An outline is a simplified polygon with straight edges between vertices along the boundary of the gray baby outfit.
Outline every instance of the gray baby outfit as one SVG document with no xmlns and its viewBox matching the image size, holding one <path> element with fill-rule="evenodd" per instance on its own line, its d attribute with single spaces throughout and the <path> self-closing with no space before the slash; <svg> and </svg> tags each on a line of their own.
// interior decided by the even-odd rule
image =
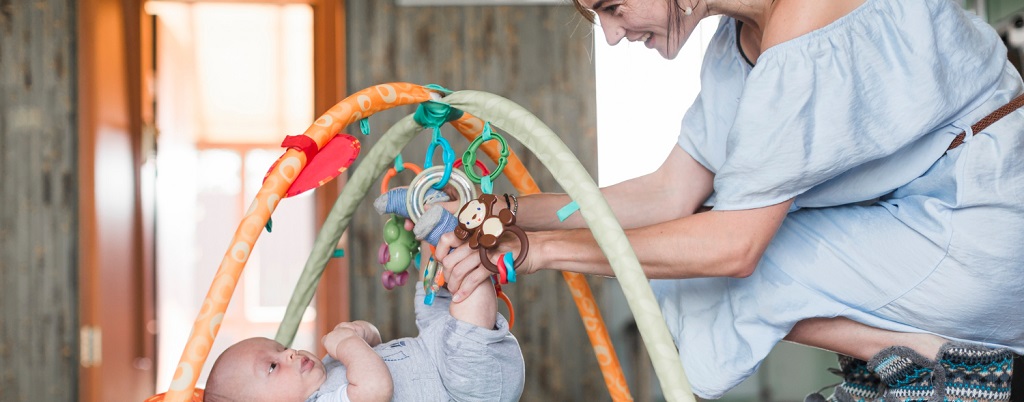
<svg viewBox="0 0 1024 402">
<path fill-rule="evenodd" d="M 443 289 L 437 293 L 432 305 L 423 304 L 424 292 L 421 286 L 417 286 L 415 312 L 419 336 L 412 338 L 402 338 L 383 343 L 373 348 L 385 362 L 392 376 L 394 385 L 393 401 L 518 401 L 525 383 L 525 368 L 521 350 L 515 337 L 509 332 L 508 323 L 501 314 L 497 314 L 495 328 L 488 330 L 456 319 L 449 314 L 450 293 Z M 323 359 L 327 372 L 327 379 L 318 391 L 308 398 L 307 402 L 323 402 L 348 401 L 346 367 L 329 355 Z"/>
</svg>

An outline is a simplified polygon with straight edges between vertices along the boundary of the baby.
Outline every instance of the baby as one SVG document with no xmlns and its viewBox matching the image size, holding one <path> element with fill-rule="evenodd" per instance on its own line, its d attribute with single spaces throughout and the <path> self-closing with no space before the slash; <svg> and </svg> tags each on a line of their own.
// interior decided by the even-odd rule
<svg viewBox="0 0 1024 402">
<path fill-rule="evenodd" d="M 321 339 L 328 354 L 320 361 L 310 352 L 291 349 L 267 338 L 249 338 L 228 348 L 214 363 L 205 390 L 204 402 L 235 401 L 436 401 L 459 400 L 486 401 L 518 401 L 525 381 L 524 361 L 517 340 L 509 331 L 508 322 L 497 312 L 495 290 L 489 283 L 480 286 L 463 302 L 452 305 L 448 291 L 440 289 L 431 305 L 424 304 L 424 289 L 418 285 L 415 309 L 416 321 L 420 334 L 414 338 L 403 338 L 383 343 L 376 327 L 366 321 L 342 322 Z"/>
</svg>

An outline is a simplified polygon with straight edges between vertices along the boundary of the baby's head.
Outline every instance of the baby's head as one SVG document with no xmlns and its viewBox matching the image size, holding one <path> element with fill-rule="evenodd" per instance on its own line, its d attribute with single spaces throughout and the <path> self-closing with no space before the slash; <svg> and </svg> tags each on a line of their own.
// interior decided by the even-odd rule
<svg viewBox="0 0 1024 402">
<path fill-rule="evenodd" d="M 287 348 L 273 340 L 265 338 L 249 338 L 233 345 L 223 352 L 213 365 L 205 390 L 204 402 L 241 401 L 294 401 L 301 402 L 317 391 L 326 379 L 326 373 L 323 363 L 310 352 Z"/>
</svg>

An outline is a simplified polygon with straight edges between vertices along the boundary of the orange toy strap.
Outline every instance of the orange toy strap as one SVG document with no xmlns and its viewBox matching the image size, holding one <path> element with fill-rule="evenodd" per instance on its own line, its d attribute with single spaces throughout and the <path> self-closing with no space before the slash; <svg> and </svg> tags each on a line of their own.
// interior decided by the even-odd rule
<svg viewBox="0 0 1024 402">
<path fill-rule="evenodd" d="M 493 281 L 497 297 L 504 301 L 509 311 L 509 317 L 508 321 L 510 331 L 513 326 L 514 328 L 515 316 L 514 309 L 512 303 L 510 299 L 502 290 L 501 285 L 497 281 Z"/>
</svg>

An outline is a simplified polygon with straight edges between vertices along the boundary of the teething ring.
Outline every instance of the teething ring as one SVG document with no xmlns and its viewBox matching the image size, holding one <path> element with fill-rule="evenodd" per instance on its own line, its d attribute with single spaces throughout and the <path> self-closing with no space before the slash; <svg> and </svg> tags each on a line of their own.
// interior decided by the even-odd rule
<svg viewBox="0 0 1024 402">
<path fill-rule="evenodd" d="M 425 211 L 426 197 L 429 189 L 436 184 L 441 182 L 449 173 L 448 181 L 455 189 L 459 197 L 460 204 L 476 198 L 476 189 L 462 170 L 446 170 L 446 166 L 434 166 L 425 169 L 415 177 L 409 187 L 406 203 L 407 210 L 414 223 L 416 224 Z"/>
<path fill-rule="evenodd" d="M 529 245 L 528 239 L 526 234 L 522 229 L 517 226 L 509 226 L 504 229 L 504 232 L 510 232 L 516 235 L 519 239 L 521 243 L 521 251 L 514 261 L 512 266 L 506 266 L 506 270 L 512 271 L 524 261 L 528 253 Z M 479 251 L 482 265 L 493 273 L 499 273 L 498 267 L 487 256 L 487 247 L 480 247 Z"/>
<path fill-rule="evenodd" d="M 380 189 L 382 195 L 388 191 L 389 183 L 392 178 L 398 174 L 397 170 L 392 166 L 385 174 L 382 180 Z M 406 169 L 412 170 L 417 175 L 422 172 L 423 169 L 416 165 L 415 164 L 406 162 L 401 165 Z"/>
<path fill-rule="evenodd" d="M 489 175 L 490 173 L 489 169 L 479 160 L 475 160 L 475 166 L 479 168 L 483 175 Z M 463 159 L 459 159 L 454 162 L 453 169 L 460 169 L 463 165 Z"/>
</svg>

